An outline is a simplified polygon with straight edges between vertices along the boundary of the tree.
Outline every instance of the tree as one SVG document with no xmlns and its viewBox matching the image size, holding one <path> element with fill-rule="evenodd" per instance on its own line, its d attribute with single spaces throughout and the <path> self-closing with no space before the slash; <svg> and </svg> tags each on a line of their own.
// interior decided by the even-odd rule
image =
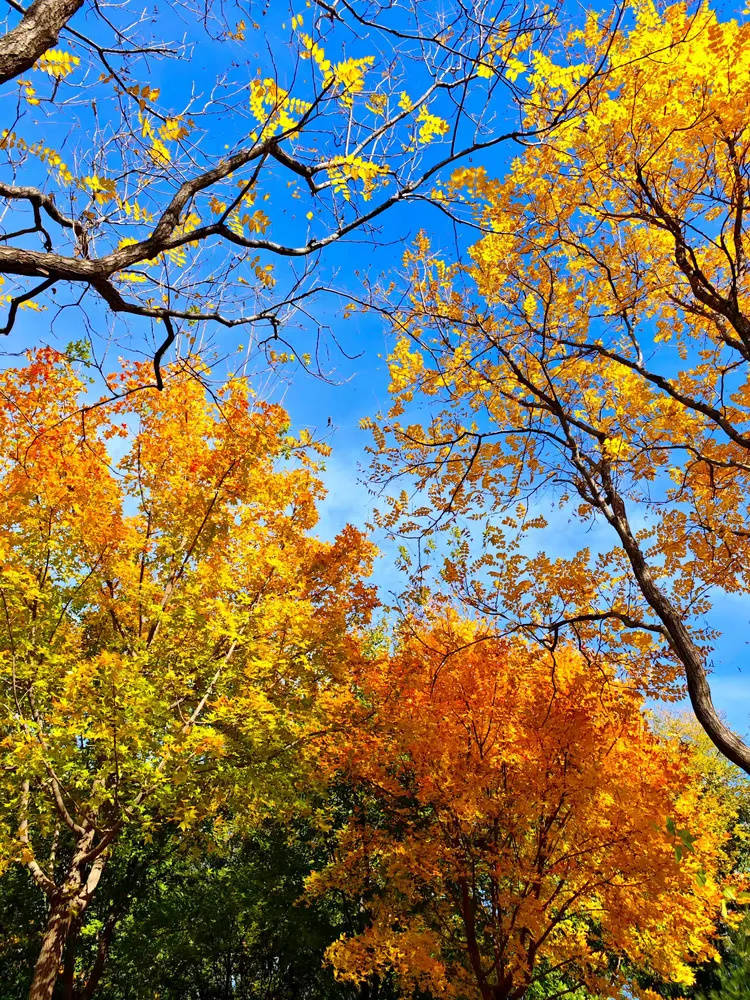
<svg viewBox="0 0 750 1000">
<path fill-rule="evenodd" d="M 472 206 L 483 233 L 466 262 L 445 262 L 424 236 L 408 258 L 413 285 L 411 302 L 396 319 L 401 336 L 393 358 L 393 436 L 381 439 L 384 468 L 415 468 L 441 519 L 473 511 L 503 511 L 486 535 L 487 555 L 472 571 L 460 550 L 445 572 L 483 610 L 504 615 L 526 630 L 555 638 L 571 627 L 585 641 L 602 642 L 653 691 L 669 694 L 673 682 L 686 683 L 695 714 L 720 751 L 750 772 L 750 750 L 714 710 L 707 676 L 711 636 L 704 617 L 714 601 L 750 590 L 747 361 L 750 356 L 748 300 L 748 122 L 750 25 L 720 20 L 708 6 L 670 5 L 661 13 L 648 1 L 635 6 L 630 30 L 610 39 L 594 14 L 569 39 L 569 62 L 559 65 L 537 52 L 527 67 L 533 95 L 525 107 L 527 127 L 536 127 L 587 78 L 577 115 L 548 138 L 530 142 L 504 179 L 493 180 L 481 167 L 457 172 L 446 201 Z M 607 524 L 617 547 L 592 557 L 586 549 L 570 560 L 525 556 L 516 541 L 548 512 L 539 501 L 551 488 L 574 524 Z M 433 412 L 422 422 L 400 418 L 416 392 L 427 396 Z M 606 48 L 610 62 L 595 78 L 588 74 Z"/>
<path fill-rule="evenodd" d="M 659 738 L 677 739 L 688 752 L 687 759 L 693 778 L 711 795 L 717 820 L 730 837 L 725 846 L 725 853 L 728 866 L 724 874 L 736 878 L 746 878 L 750 868 L 750 857 L 748 850 L 750 811 L 750 784 L 744 772 L 730 762 L 718 750 L 692 714 L 677 715 L 665 712 L 652 718 L 652 724 Z"/>
<path fill-rule="evenodd" d="M 155 325 L 154 366 L 158 385 L 162 358 L 180 333 L 195 339 L 194 323 L 250 328 L 250 335 L 281 352 L 295 316 L 306 323 L 312 294 L 340 292 L 317 267 L 323 249 L 354 235 L 370 240 L 381 215 L 405 202 L 432 199 L 430 184 L 453 161 L 524 134 L 512 103 L 521 90 L 511 71 L 516 49 L 533 39 L 543 45 L 555 25 L 553 9 L 520 11 L 503 0 L 453 4 L 431 13 L 426 6 L 316 0 L 299 8 L 274 4 L 248 10 L 245 4 L 158 5 L 148 12 L 128 3 L 111 9 L 77 0 L 35 0 L 26 11 L 14 1 L 0 48 L 0 81 L 14 110 L 0 140 L 6 232 L 0 245 L 0 275 L 5 277 L 8 312 L 0 333 L 12 331 L 21 307 L 49 308 L 53 325 L 70 309 L 93 304 L 84 319 L 93 338 L 118 317 L 143 317 Z"/>
<path fill-rule="evenodd" d="M 371 921 L 364 933 L 339 939 L 327 952 L 339 978 L 356 983 L 389 969 L 397 972 L 403 993 L 492 1000 L 569 995 L 582 986 L 598 997 L 655 996 L 640 987 L 633 970 L 643 966 L 666 980 L 688 985 L 694 977 L 688 964 L 713 954 L 712 935 L 722 896 L 717 877 L 725 835 L 711 794 L 695 780 L 679 742 L 659 740 L 649 727 L 636 692 L 614 680 L 603 659 L 588 659 L 562 643 L 555 652 L 499 638 L 483 626 L 446 611 L 402 624 L 393 656 L 364 663 L 360 680 L 362 715 L 349 744 L 328 759 L 370 791 L 341 839 L 338 860 L 309 882 L 317 893 L 333 887 L 360 900 Z"/>
<path fill-rule="evenodd" d="M 742 940 L 741 928 L 747 916 L 748 892 L 748 820 L 750 816 L 750 785 L 745 774 L 722 755 L 691 713 L 679 715 L 664 712 L 650 717 L 650 723 L 660 738 L 675 739 L 681 744 L 684 761 L 691 774 L 690 780 L 708 793 L 711 800 L 711 818 L 726 835 L 718 875 L 724 886 L 724 896 L 714 944 L 718 954 L 695 969 L 695 980 L 689 992 L 679 985 L 660 982 L 649 975 L 648 970 L 639 970 L 639 979 L 643 985 L 650 985 L 660 997 L 670 998 L 686 996 L 703 1000 L 725 977 L 725 964 L 733 962 L 738 940 Z"/>
<path fill-rule="evenodd" d="M 207 845 L 205 839 L 164 827 L 151 843 L 120 844 L 108 866 L 106 880 L 88 906 L 76 937 L 69 939 L 56 995 L 65 1000 L 88 1000 L 93 997 L 121 1000 L 158 995 L 165 1000 L 254 1000 L 264 997 L 340 1000 L 396 1000 L 395 990 L 363 991 L 334 980 L 330 967 L 323 964 L 323 951 L 343 930 L 359 927 L 355 905 L 332 899 L 310 901 L 303 898 L 303 881 L 313 865 L 323 865 L 329 856 L 333 833 L 322 833 L 314 822 L 298 819 L 290 823 L 269 821 L 222 845 Z M 26 872 L 17 868 L 0 880 L 0 970 L 4 1000 L 23 1000 L 28 992 L 28 970 L 33 966 L 33 947 L 45 923 L 37 893 L 31 892 Z M 336 804 L 326 799 L 326 818 L 336 811 Z M 104 945 L 102 930 L 117 928 Z"/>
<path fill-rule="evenodd" d="M 288 435 L 284 410 L 255 401 L 245 380 L 232 380 L 210 400 L 188 365 L 165 370 L 169 392 L 142 389 L 144 364 L 132 365 L 110 380 L 112 398 L 97 405 L 81 395 L 86 387 L 68 360 L 44 348 L 25 367 L 0 373 L 1 581 L 0 643 L 2 667 L 0 859 L 25 865 L 47 901 L 47 921 L 31 987 L 31 1000 L 51 997 L 66 939 L 75 929 L 126 832 L 147 842 L 163 827 L 200 831 L 220 842 L 234 822 L 241 828 L 294 800 L 315 756 L 313 741 L 328 726 L 327 705 L 335 703 L 358 649 L 357 628 L 367 620 L 375 598 L 364 582 L 372 546 L 350 526 L 331 544 L 311 536 L 322 491 L 311 446 Z"/>
<path fill-rule="evenodd" d="M 746 995 L 750 984 L 750 943 L 748 939 L 747 919 L 732 934 L 724 960 L 718 969 L 716 974 L 717 982 L 715 987 L 700 995 L 700 1000 L 739 1000 Z"/>
<path fill-rule="evenodd" d="M 270 821 L 241 840 L 237 838 L 215 853 L 178 851 L 141 888 L 115 940 L 101 991 L 109 1000 L 121 1000 L 157 994 L 164 1000 L 251 1000 L 269 996 L 285 1000 L 396 1000 L 395 991 L 365 992 L 335 981 L 330 968 L 322 963 L 324 950 L 344 928 L 354 927 L 354 906 L 345 907 L 339 900 L 304 900 L 303 881 L 313 865 L 323 864 L 329 853 L 329 841 L 307 820 L 282 826 Z"/>
</svg>

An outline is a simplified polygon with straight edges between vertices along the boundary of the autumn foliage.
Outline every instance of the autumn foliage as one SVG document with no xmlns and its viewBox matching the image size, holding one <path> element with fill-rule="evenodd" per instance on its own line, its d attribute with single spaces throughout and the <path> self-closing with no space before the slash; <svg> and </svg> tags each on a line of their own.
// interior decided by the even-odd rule
<svg viewBox="0 0 750 1000">
<path fill-rule="evenodd" d="M 446 577 L 484 610 L 505 614 L 536 634 L 575 630 L 582 642 L 606 643 L 637 680 L 665 693 L 676 678 L 686 683 L 696 714 L 722 753 L 749 771 L 750 753 L 713 708 L 706 669 L 712 637 L 704 618 L 719 594 L 748 593 L 748 360 L 750 353 L 748 298 L 748 101 L 750 93 L 750 25 L 720 18 L 707 6 L 669 5 L 661 12 L 649 1 L 635 6 L 629 27 L 611 38 L 602 19 L 592 12 L 581 28 L 570 32 L 560 59 L 530 53 L 524 64 L 535 95 L 524 106 L 527 123 L 539 125 L 576 93 L 578 115 L 522 150 L 504 177 L 493 177 L 482 165 L 456 172 L 445 202 L 456 212 L 468 206 L 482 233 L 464 260 L 442 256 L 425 233 L 408 254 L 411 299 L 397 318 L 398 342 L 392 357 L 393 409 L 380 445 L 383 477 L 402 467 L 416 472 L 432 503 L 417 514 L 446 524 L 451 516 L 502 511 L 488 532 L 481 569 L 454 558 Z M 540 525 L 550 508 L 538 502 L 550 488 L 573 525 L 605 527 L 614 547 L 593 556 L 587 549 L 556 563 L 553 551 L 534 559 L 532 537 L 518 550 L 517 537 Z M 391 517 L 401 523 L 405 504 L 397 502 Z"/>
<path fill-rule="evenodd" d="M 310 0 L 306 3 L 107 5 L 71 0 L 10 2 L 0 43 L 0 78 L 9 112 L 1 137 L 0 335 L 56 337 L 75 315 L 85 334 L 64 353 L 42 347 L 0 373 L 0 923 L 1 982 L 7 955 L 36 954 L 11 987 L 35 1000 L 120 997 L 105 971 L 121 930 L 120 986 L 154 928 L 196 913 L 210 967 L 190 996 L 304 995 L 392 1000 L 652 999 L 695 991 L 695 967 L 720 958 L 720 931 L 738 923 L 745 885 L 748 797 L 733 765 L 750 772 L 750 748 L 715 711 L 708 682 L 717 603 L 750 594 L 750 9 L 730 20 L 704 4 L 635 2 L 568 17 L 564 5 Z M 317 347 L 333 300 L 383 316 L 393 331 L 388 412 L 364 420 L 375 436 L 373 479 L 394 495 L 380 500 L 379 526 L 420 541 L 400 607 L 373 632 L 372 543 L 350 524 L 331 542 L 316 536 L 325 449 L 237 375 L 218 387 L 199 344 L 230 357 L 243 327 L 242 370 L 288 363 L 322 374 Z M 151 330 L 146 350 L 107 377 L 100 355 L 103 328 L 124 343 L 128 319 Z M 414 202 L 434 208 L 393 274 L 391 233 L 376 228 Z M 679 698 L 686 689 L 711 746 L 684 725 L 649 718 L 643 697 Z M 338 244 L 355 239 L 388 263 L 380 285 L 367 271 L 334 273 Z M 201 965 L 191 927 L 157 950 L 162 978 Z M 493 152 L 507 140 L 518 154 L 497 177 Z M 146 969 L 137 988 L 167 998 Z M 312 912 L 322 917 L 308 941 L 302 924 Z M 183 43 L 172 43 L 175 15 L 185 26 Z M 188 1000 L 178 976 L 168 996 Z"/>
<path fill-rule="evenodd" d="M 10 3 L 0 35 L 0 84 L 12 109 L 0 137 L 0 200 L 8 214 L 6 239 L 0 243 L 0 334 L 22 327 L 23 310 L 73 309 L 88 329 L 102 331 L 97 316 L 107 314 L 119 336 L 138 318 L 151 324 L 155 377 L 159 382 L 161 362 L 180 338 L 191 344 L 216 330 L 243 328 L 242 343 L 265 348 L 268 364 L 286 357 L 316 369 L 315 342 L 302 334 L 315 295 L 327 300 L 362 287 L 320 278 L 327 248 L 355 237 L 378 251 L 372 224 L 409 202 L 430 197 L 431 184 L 447 164 L 509 139 L 518 129 L 501 102 L 491 109 L 490 95 L 520 91 L 504 73 L 519 40 L 545 42 L 553 23 L 552 9 L 520 10 L 502 0 L 474 3 L 469 17 L 464 3 L 375 8 L 369 3 L 265 3 L 252 11 L 244 2 L 158 4 L 145 17 L 139 4 L 126 2 L 106 11 L 80 0 L 39 0 L 28 8 Z"/>
<path fill-rule="evenodd" d="M 198 828 L 217 839 L 230 816 L 243 825 L 294 800 L 313 759 L 314 734 L 325 729 L 325 703 L 334 699 L 357 649 L 356 627 L 367 620 L 374 596 L 361 582 L 372 549 L 352 527 L 331 544 L 315 539 L 316 502 L 322 495 L 313 452 L 288 434 L 286 413 L 279 407 L 254 402 L 246 381 L 235 379 L 210 400 L 189 366 L 169 370 L 166 392 L 141 388 L 145 375 L 136 364 L 110 380 L 111 400 L 86 406 L 83 383 L 64 356 L 41 350 L 26 367 L 0 374 L 0 514 L 2 711 L 0 737 L 3 754 L 0 848 L 4 866 L 20 861 L 48 899 L 49 919 L 32 991 L 34 997 L 50 996 L 64 941 L 74 931 L 125 830 L 146 839 L 166 825 L 185 831 Z"/>
<path fill-rule="evenodd" d="M 333 888 L 362 899 L 371 923 L 363 933 L 341 939 L 328 950 L 338 977 L 358 984 L 374 974 L 396 973 L 403 993 L 491 1000 L 520 1000 L 535 985 L 547 996 L 583 985 L 598 997 L 653 996 L 638 985 L 637 968 L 686 987 L 693 980 L 689 964 L 713 955 L 712 934 L 722 894 L 716 879 L 724 835 L 710 791 L 701 787 L 680 744 L 658 739 L 645 721 L 639 696 L 613 679 L 605 666 L 561 645 L 555 653 L 494 637 L 479 625 L 450 613 L 403 623 L 393 657 L 370 661 L 361 680 L 363 720 L 349 750 L 333 761 L 368 791 L 341 837 L 337 862 L 310 882 L 315 892 Z"/>
</svg>

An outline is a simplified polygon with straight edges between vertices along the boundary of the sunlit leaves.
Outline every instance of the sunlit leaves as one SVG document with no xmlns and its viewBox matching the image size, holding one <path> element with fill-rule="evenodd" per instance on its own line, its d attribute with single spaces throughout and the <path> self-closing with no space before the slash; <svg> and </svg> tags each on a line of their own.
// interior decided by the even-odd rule
<svg viewBox="0 0 750 1000">
<path fill-rule="evenodd" d="M 49 49 L 39 59 L 34 68 L 41 70 L 56 78 L 61 78 L 70 74 L 80 63 L 80 58 L 67 51 L 58 49 Z"/>
<path fill-rule="evenodd" d="M 369 545 L 354 528 L 346 528 L 332 544 L 312 538 L 322 486 L 316 477 L 316 445 L 288 435 L 288 417 L 280 407 L 256 403 L 244 379 L 232 380 L 209 400 L 202 382 L 186 367 L 167 370 L 165 392 L 145 387 L 146 368 L 135 364 L 109 379 L 113 398 L 79 410 L 85 386 L 69 361 L 50 349 L 34 355 L 27 366 L 0 374 L 0 469 L 3 531 L 0 535 L 2 742 L 5 757 L 0 852 L 5 862 L 30 858 L 65 810 L 82 829 L 98 835 L 133 824 L 150 834 L 163 823 L 210 833 L 213 820 L 233 815 L 240 827 L 296 798 L 315 755 L 313 734 L 326 730 L 325 711 L 345 688 L 350 659 L 357 659 L 358 627 L 368 619 L 374 596 L 361 580 L 372 553 Z M 30 812 L 20 792 L 28 780 L 33 808 L 30 836 L 18 840 L 18 822 Z"/>
<path fill-rule="evenodd" d="M 595 996 L 649 995 L 626 970 L 641 966 L 671 982 L 692 983 L 690 964 L 714 954 L 711 938 L 722 900 L 719 873 L 726 827 L 713 816 L 716 802 L 678 744 L 654 737 L 631 690 L 613 680 L 604 661 L 589 662 L 569 648 L 547 649 L 501 640 L 479 623 L 462 621 L 452 611 L 403 622 L 394 655 L 367 662 L 360 682 L 364 704 L 349 747 L 334 751 L 330 762 L 364 785 L 367 794 L 340 841 L 340 859 L 310 881 L 310 891 L 336 890 L 361 897 L 371 921 L 364 933 L 340 939 L 328 952 L 338 977 L 353 984 L 394 971 L 405 993 L 415 989 L 453 997 L 479 997 L 491 990 L 521 996 L 536 983 L 540 989 L 550 969 L 562 969 L 568 988 L 583 983 Z"/>
<path fill-rule="evenodd" d="M 522 107 L 528 126 L 555 128 L 527 145 L 501 178 L 480 165 L 461 168 L 440 192 L 449 202 L 470 205 L 482 234 L 462 260 L 443 254 L 422 235 L 405 256 L 410 298 L 400 300 L 390 361 L 392 408 L 377 430 L 378 474 L 385 481 L 402 469 L 416 475 L 415 517 L 395 497 L 383 522 L 407 531 L 488 517 L 493 525 L 474 559 L 472 546 L 447 554 L 443 578 L 482 610 L 541 637 L 545 626 L 571 628 L 580 643 L 604 643 L 639 683 L 668 695 L 680 671 L 703 671 L 712 637 L 703 617 L 719 592 L 748 593 L 748 398 L 746 361 L 750 348 L 748 297 L 748 129 L 750 26 L 737 20 L 722 20 L 706 5 L 694 12 L 677 3 L 662 10 L 644 2 L 616 33 L 603 17 L 590 14 L 557 54 L 530 52 L 531 97 Z M 580 575 L 578 556 L 535 558 L 536 546 L 557 546 L 553 533 L 535 542 L 537 514 L 549 518 L 555 505 L 569 543 L 577 529 L 610 525 L 614 546 L 600 536 Z M 665 636 L 690 624 L 692 645 L 678 656 Z M 532 582 L 533 596 L 519 607 L 515 600 L 519 580 Z M 578 598 L 565 585 L 566 578 L 580 581 Z M 576 95 L 576 115 L 564 116 L 572 95 Z M 520 503 L 527 511 L 519 520 L 512 513 Z M 500 64 L 502 38 L 492 51 Z"/>
</svg>

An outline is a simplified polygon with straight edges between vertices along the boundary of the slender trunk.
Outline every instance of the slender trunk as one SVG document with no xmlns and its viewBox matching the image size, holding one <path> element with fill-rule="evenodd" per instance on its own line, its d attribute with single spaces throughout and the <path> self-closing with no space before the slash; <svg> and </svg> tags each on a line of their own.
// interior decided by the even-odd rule
<svg viewBox="0 0 750 1000">
<path fill-rule="evenodd" d="M 69 932 L 64 953 L 64 957 L 62 979 L 62 1000 L 75 1000 L 75 943 L 78 936 Z"/>
<path fill-rule="evenodd" d="M 90 1000 L 94 994 L 105 969 L 109 953 L 109 949 L 119 915 L 119 912 L 110 915 L 99 937 L 96 957 L 88 977 L 83 987 L 75 996 L 75 1000 Z"/>
<path fill-rule="evenodd" d="M 95 830 L 87 830 L 79 840 L 67 876 L 62 886 L 50 894 L 50 910 L 39 955 L 35 967 L 28 1000 L 51 1000 L 61 969 L 62 956 L 73 925 L 78 925 L 103 873 L 109 854 L 109 845 L 103 846 L 92 862 L 90 853 L 95 839 Z M 84 872 L 90 863 L 87 876 Z"/>
<path fill-rule="evenodd" d="M 52 905 L 45 930 L 42 944 L 35 968 L 28 1000 L 51 1000 L 60 969 L 60 965 L 72 917 L 71 902 L 66 898 Z"/>
<path fill-rule="evenodd" d="M 463 920 L 466 935 L 467 949 L 473 973 L 482 998 L 482 1000 L 500 1000 L 494 996 L 493 990 L 483 971 L 481 957 L 476 937 L 476 909 L 475 904 L 470 894 L 466 878 L 460 878 L 459 882 L 461 915 Z"/>
<path fill-rule="evenodd" d="M 681 614 L 658 585 L 628 521 L 624 502 L 609 479 L 607 485 L 613 513 L 607 518 L 617 532 L 632 567 L 636 581 L 646 601 L 664 625 L 669 644 L 683 666 L 690 700 L 696 717 L 718 750 L 741 769 L 750 775 L 750 747 L 722 721 L 713 704 L 705 667 L 705 655 L 692 639 Z"/>
<path fill-rule="evenodd" d="M 62 1000 L 80 1000 L 75 980 L 76 950 L 82 924 L 82 914 L 73 919 L 69 927 L 64 949 L 62 978 L 61 987 Z"/>
</svg>

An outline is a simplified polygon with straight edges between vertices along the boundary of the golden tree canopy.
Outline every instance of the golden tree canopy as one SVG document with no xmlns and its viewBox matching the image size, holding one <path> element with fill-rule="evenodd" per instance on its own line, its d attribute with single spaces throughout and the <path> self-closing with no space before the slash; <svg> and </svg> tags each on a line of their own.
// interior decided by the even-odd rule
<svg viewBox="0 0 750 1000">
<path fill-rule="evenodd" d="M 49 903 L 49 923 L 31 994 L 49 997 L 67 930 L 85 909 L 124 831 L 147 840 L 162 827 L 203 831 L 220 840 L 230 819 L 242 826 L 295 799 L 315 760 L 314 740 L 327 728 L 327 708 L 346 690 L 351 664 L 358 658 L 358 630 L 369 618 L 375 595 L 364 583 L 373 548 L 358 531 L 348 526 L 332 544 L 315 538 L 316 504 L 323 494 L 312 445 L 291 437 L 283 409 L 255 401 L 246 380 L 233 380 L 210 399 L 189 366 L 165 369 L 167 392 L 143 387 L 143 365 L 132 365 L 110 380 L 111 399 L 87 406 L 84 383 L 66 358 L 46 348 L 36 353 L 25 367 L 0 373 L 0 745 L 4 754 L 0 777 L 0 860 L 25 864 Z M 60 834 L 73 852 L 57 851 Z"/>
<path fill-rule="evenodd" d="M 536 52 L 526 66 L 535 95 L 524 105 L 528 125 L 539 125 L 576 93 L 576 113 L 550 136 L 529 142 L 504 179 L 494 179 L 481 167 L 456 172 L 449 198 L 472 207 L 483 233 L 466 266 L 442 260 L 425 235 L 407 257 L 414 294 L 397 321 L 401 336 L 392 358 L 392 437 L 380 438 L 384 470 L 416 467 L 440 518 L 499 506 L 508 521 L 495 521 L 486 538 L 493 582 L 454 559 L 446 571 L 485 610 L 507 613 L 531 630 L 575 628 L 584 641 L 605 642 L 654 689 L 665 692 L 675 678 L 686 681 L 697 716 L 722 752 L 748 771 L 750 751 L 719 718 L 712 705 L 706 670 L 711 636 L 702 617 L 721 593 L 746 594 L 750 588 L 748 360 L 750 356 L 747 250 L 750 135 L 746 112 L 750 95 L 750 24 L 721 19 L 707 6 L 670 5 L 662 13 L 646 1 L 634 5 L 630 27 L 611 39 L 594 13 L 569 37 L 566 60 L 558 63 Z M 516 533 L 538 525 L 551 488 L 574 522 L 608 524 L 617 547 L 592 559 L 587 551 L 557 563 L 551 555 L 527 558 L 514 548 Z M 432 408 L 428 419 L 409 424 L 416 393 Z M 606 51 L 607 66 L 588 79 Z"/>
<path fill-rule="evenodd" d="M 613 679 L 603 662 L 588 662 L 572 648 L 560 646 L 555 653 L 498 639 L 477 624 L 450 613 L 404 624 L 393 657 L 366 663 L 360 683 L 365 710 L 346 750 L 331 761 L 370 790 L 341 839 L 339 860 L 310 882 L 316 892 L 332 887 L 361 898 L 371 921 L 362 934 L 342 938 L 328 950 L 338 977 L 354 982 L 395 970 L 405 995 L 416 989 L 447 997 L 520 1000 L 535 983 L 566 990 L 582 983 L 597 997 L 653 996 L 639 985 L 633 969 L 642 968 L 668 981 L 690 985 L 694 976 L 689 966 L 714 954 L 711 940 L 722 897 L 716 874 L 726 833 L 711 792 L 703 788 L 681 743 L 657 739 L 642 713 L 639 695 Z"/>
</svg>

